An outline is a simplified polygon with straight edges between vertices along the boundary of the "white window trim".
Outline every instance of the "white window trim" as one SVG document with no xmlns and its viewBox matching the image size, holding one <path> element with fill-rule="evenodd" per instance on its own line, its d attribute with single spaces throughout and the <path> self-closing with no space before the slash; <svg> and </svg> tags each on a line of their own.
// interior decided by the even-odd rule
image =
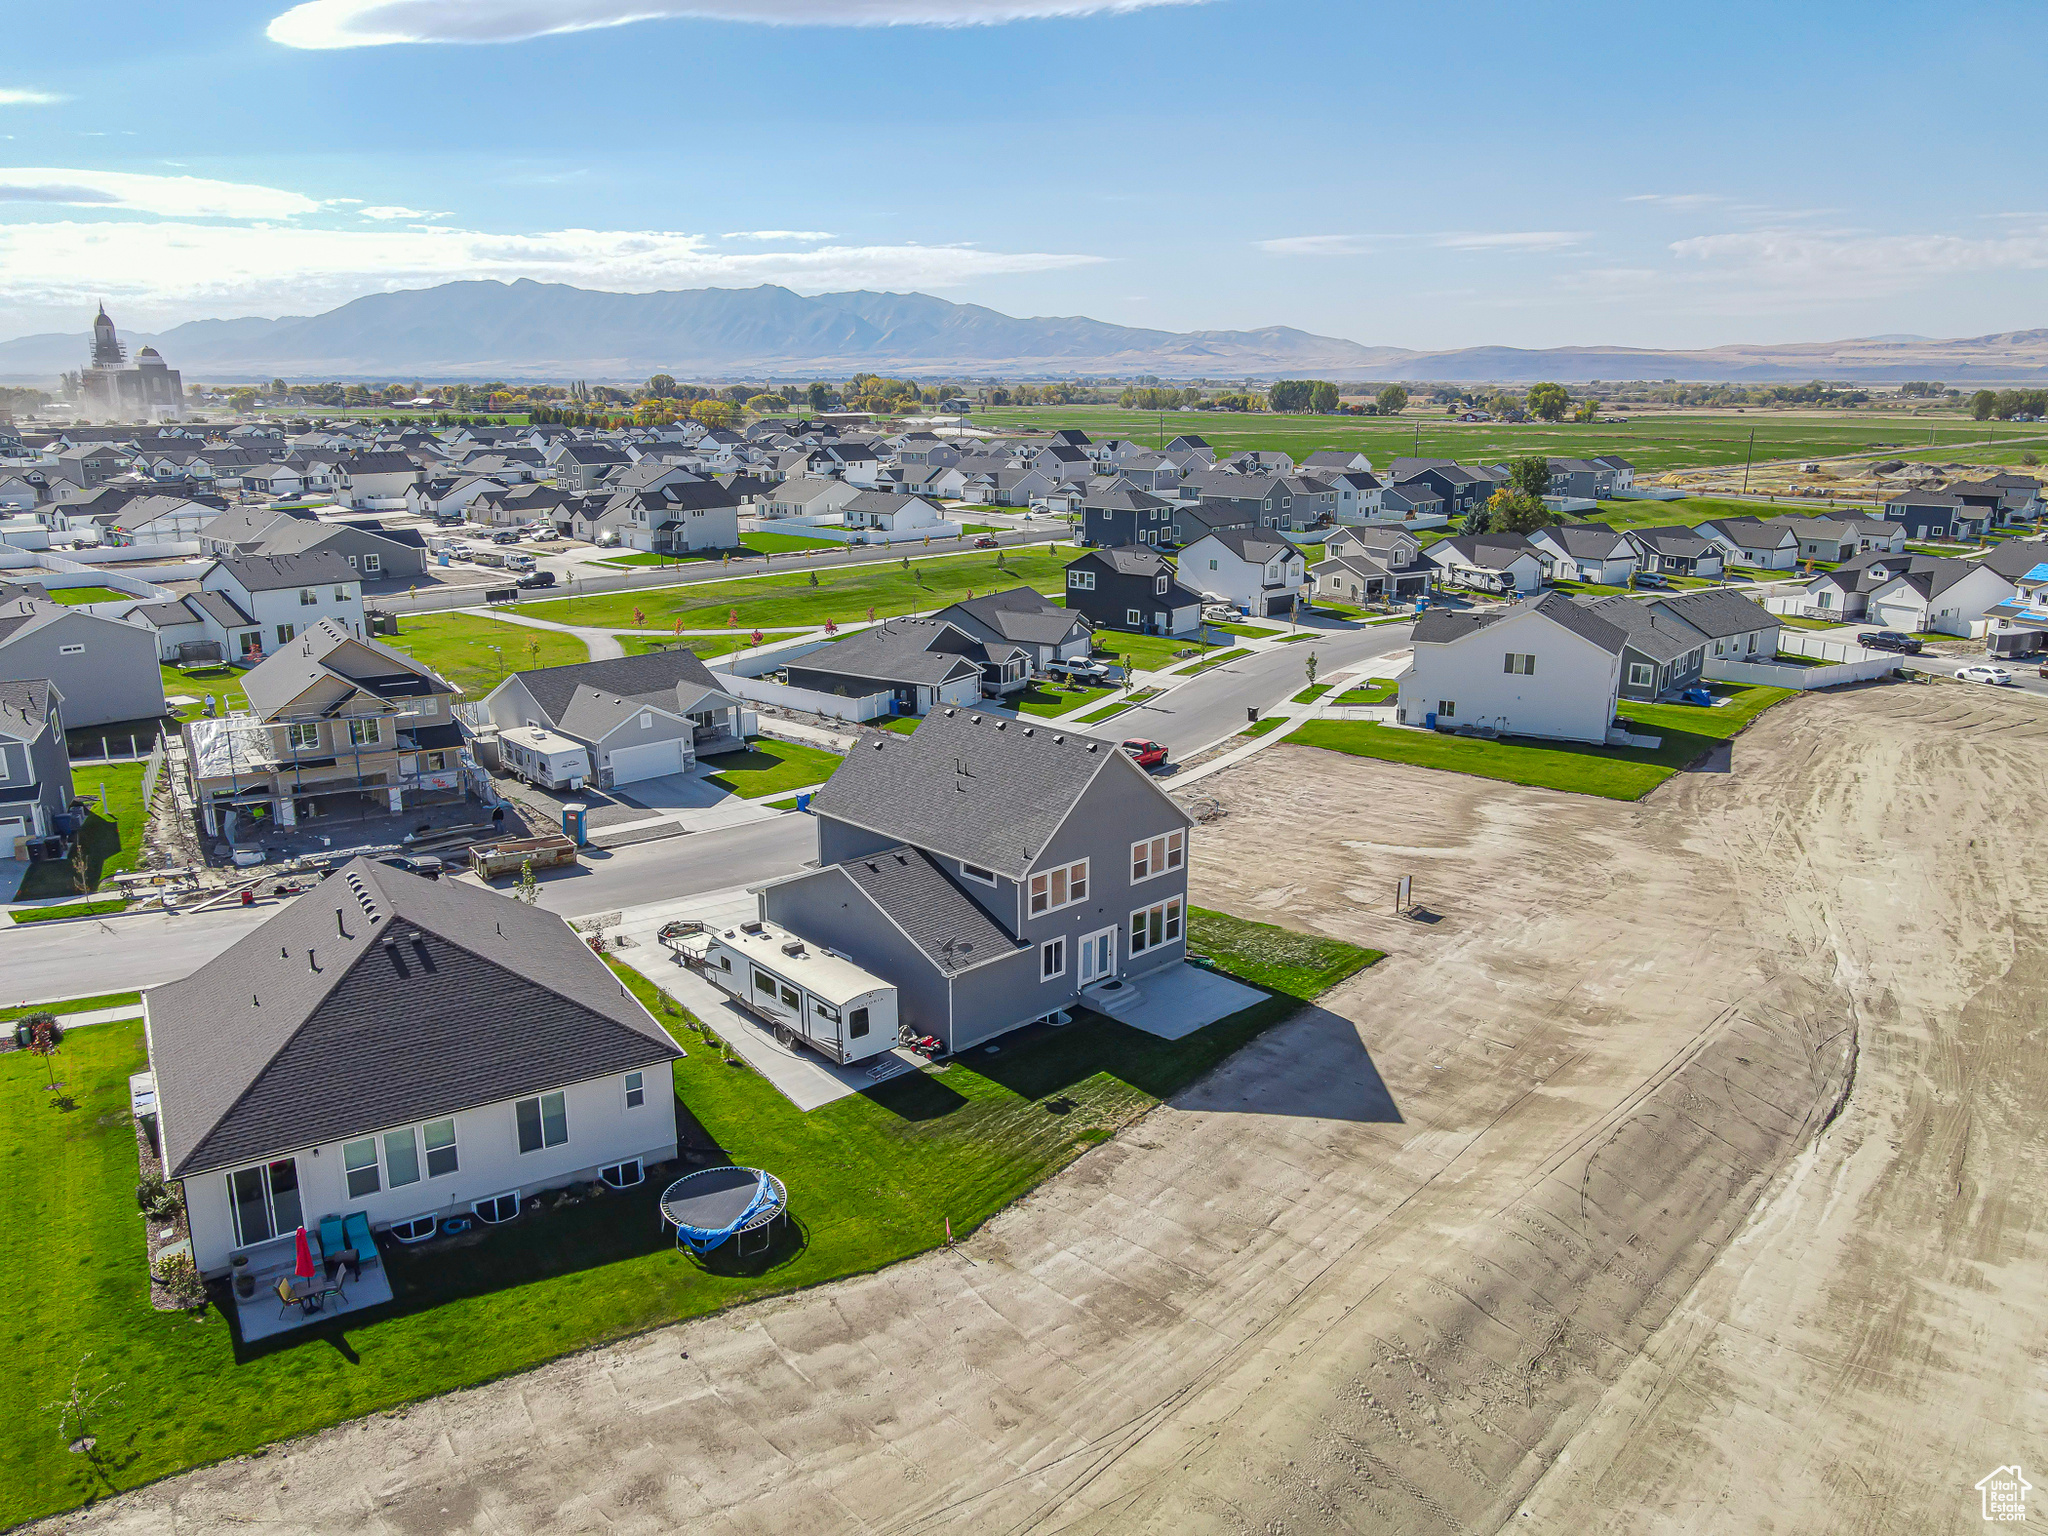
<svg viewBox="0 0 2048 1536">
<path fill-rule="evenodd" d="M 552 1092 L 526 1096 L 513 1102 L 514 1116 L 514 1142 L 520 1156 L 544 1152 L 570 1143 L 565 1089 Z M 541 1137 L 539 1144 L 530 1148 L 519 1146 L 519 1108 L 526 1103 L 535 1104 L 536 1118 Z M 551 1143 L 546 1140 L 547 1120 L 545 1103 L 550 1097 L 562 1100 L 562 1140 Z"/>
<path fill-rule="evenodd" d="M 1132 911 L 1125 929 L 1126 953 L 1134 958 L 1155 948 L 1185 941 L 1186 911 L 1184 898 L 1177 895 Z M 1155 946 L 1149 939 L 1150 917 L 1155 911 L 1161 915 L 1162 937 Z M 1134 932 L 1136 923 L 1139 918 L 1146 919 L 1146 942 L 1138 942 Z M 1168 935 L 1163 931 L 1170 920 L 1179 930 Z"/>
<path fill-rule="evenodd" d="M 639 1070 L 624 1074 L 623 1089 L 625 1108 L 631 1109 L 644 1107 L 646 1102 L 645 1070 Z M 636 1093 L 640 1096 L 636 1103 L 634 1096 Z M 636 1085 L 635 1079 L 639 1080 Z"/>
<path fill-rule="evenodd" d="M 1086 900 L 1091 883 L 1090 860 L 1086 858 L 1032 874 L 1026 884 L 1026 910 L 1030 917 L 1044 916 Z M 1061 872 L 1067 873 L 1066 897 L 1057 903 L 1051 902 L 1052 876 Z M 1042 907 L 1036 906 L 1035 897 L 1037 885 L 1042 879 L 1045 883 L 1046 905 Z M 1082 893 L 1078 897 L 1074 893 L 1077 884 L 1072 875 L 1076 869 L 1082 874 L 1079 883 Z"/>
<path fill-rule="evenodd" d="M 70 644 L 60 646 L 59 654 L 64 656 L 81 655 L 87 650 L 84 644 Z"/>
<path fill-rule="evenodd" d="M 341 1149 L 345 1191 L 350 1201 L 367 1199 L 382 1192 L 384 1186 L 381 1150 L 378 1136 L 372 1135 L 352 1139 L 343 1143 Z M 353 1166 L 348 1162 L 349 1150 L 367 1144 L 372 1154 L 367 1164 Z M 369 1188 L 359 1191 L 355 1184 L 356 1175 L 368 1173 L 371 1182 Z"/>
<path fill-rule="evenodd" d="M 1647 687 L 1654 685 L 1656 669 L 1653 665 L 1633 662 L 1630 666 L 1629 687 Z"/>
<path fill-rule="evenodd" d="M 349 720 L 350 746 L 382 746 L 381 718 L 377 717 L 356 717 Z"/>
<path fill-rule="evenodd" d="M 1040 983 L 1065 977 L 1067 969 L 1067 936 L 1061 935 L 1043 942 L 1040 947 Z"/>
<path fill-rule="evenodd" d="M 452 1116 L 443 1116 L 431 1121 L 416 1123 L 420 1138 L 422 1178 L 425 1182 L 438 1177 L 446 1177 L 461 1171 L 461 1140 L 458 1121 Z M 427 1143 L 426 1132 L 429 1126 L 442 1123 L 449 1125 L 453 1138 L 445 1147 L 430 1147 Z M 435 1172 L 432 1167 L 432 1154 L 437 1151 L 454 1151 L 456 1158 L 456 1166 L 442 1173 Z"/>
<path fill-rule="evenodd" d="M 487 1225 L 500 1225 L 516 1219 L 522 1208 L 520 1191 L 516 1188 L 477 1198 L 471 1202 L 471 1213 Z M 484 1216 L 480 1208 L 488 1204 L 494 1204 L 506 1200 L 513 1201 L 513 1210 L 510 1215 L 495 1217 Z"/>
<path fill-rule="evenodd" d="M 997 887 L 998 878 L 994 871 L 960 861 L 960 873 L 966 879 L 992 887 Z"/>
<path fill-rule="evenodd" d="M 1177 829 L 1170 832 L 1136 840 L 1130 846 L 1130 884 L 1135 885 L 1169 874 L 1181 871 L 1185 866 L 1185 829 Z M 1163 841 L 1164 863 L 1155 868 L 1151 856 L 1152 845 Z M 1141 852 L 1145 860 L 1145 874 L 1137 873 Z"/>
</svg>

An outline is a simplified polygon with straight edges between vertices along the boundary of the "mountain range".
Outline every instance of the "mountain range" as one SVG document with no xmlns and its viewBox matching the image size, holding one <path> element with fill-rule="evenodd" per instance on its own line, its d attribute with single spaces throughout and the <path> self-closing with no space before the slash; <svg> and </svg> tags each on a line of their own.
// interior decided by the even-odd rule
<svg viewBox="0 0 2048 1536">
<path fill-rule="evenodd" d="M 2048 379 L 2048 328 L 1950 340 L 1894 335 L 1820 343 L 1733 345 L 1693 351 L 1586 346 L 1533 350 L 1499 346 L 1433 352 L 1370 346 L 1287 327 L 1182 333 L 1122 326 L 1078 316 L 1021 318 L 925 295 L 859 291 L 805 296 L 777 286 L 631 293 L 522 281 L 477 280 L 367 295 L 317 315 L 193 321 L 154 335 L 123 333 L 131 352 L 151 344 L 191 382 L 229 383 L 269 379 L 461 379 L 638 381 L 663 370 L 685 378 L 840 377 L 852 372 L 1062 378 L 1095 375 L 1233 380 L 1282 376 L 1456 382 L 1643 380 L 1782 382 L 1817 378 L 1874 382 L 1934 377 L 1954 385 Z M 35 334 L 0 343 L 0 381 L 44 383 L 84 363 L 90 338 L 84 332 Z"/>
</svg>

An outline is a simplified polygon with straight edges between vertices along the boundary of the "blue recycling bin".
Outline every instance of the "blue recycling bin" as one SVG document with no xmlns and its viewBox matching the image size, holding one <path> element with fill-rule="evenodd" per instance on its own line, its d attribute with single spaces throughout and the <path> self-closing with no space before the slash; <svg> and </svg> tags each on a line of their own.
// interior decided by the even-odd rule
<svg viewBox="0 0 2048 1536">
<path fill-rule="evenodd" d="M 796 802 L 796 810 L 801 813 L 808 812 L 812 797 L 811 793 L 806 792 L 798 796 Z"/>
<path fill-rule="evenodd" d="M 579 847 L 587 846 L 587 826 L 588 808 L 581 804 L 570 803 L 562 807 L 562 825 L 564 833 Z"/>
</svg>

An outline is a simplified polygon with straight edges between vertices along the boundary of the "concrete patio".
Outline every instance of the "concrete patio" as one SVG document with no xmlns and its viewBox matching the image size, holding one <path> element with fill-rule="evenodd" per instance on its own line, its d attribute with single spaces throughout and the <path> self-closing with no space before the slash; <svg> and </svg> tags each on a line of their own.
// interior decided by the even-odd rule
<svg viewBox="0 0 2048 1536">
<path fill-rule="evenodd" d="M 236 1321 L 241 1340 L 247 1345 L 340 1317 L 344 1319 L 394 1299 L 382 1258 L 374 1254 L 363 1256 L 359 1279 L 344 1279 L 344 1290 L 328 1295 L 321 1310 L 305 1314 L 296 1304 L 286 1310 L 275 1289 L 280 1278 L 293 1278 L 296 1254 L 295 1233 L 240 1249 L 250 1256 L 249 1272 L 256 1286 L 252 1297 L 235 1299 Z M 314 1258 L 316 1277 L 325 1275 L 317 1229 L 308 1228 L 308 1239 Z"/>
<path fill-rule="evenodd" d="M 1268 994 L 1199 966 L 1184 963 L 1127 981 L 1113 992 L 1090 988 L 1083 994 L 1089 1005 L 1127 1025 L 1165 1040 L 1177 1040 L 1266 999 Z"/>
</svg>

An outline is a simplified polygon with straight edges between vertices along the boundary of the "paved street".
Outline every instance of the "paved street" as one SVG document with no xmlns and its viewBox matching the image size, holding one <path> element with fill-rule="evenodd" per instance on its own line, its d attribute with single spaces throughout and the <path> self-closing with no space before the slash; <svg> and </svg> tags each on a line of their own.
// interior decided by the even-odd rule
<svg viewBox="0 0 2048 1536">
<path fill-rule="evenodd" d="M 539 556 L 539 567 L 556 572 L 559 586 L 526 594 L 531 600 L 693 584 L 741 578 L 797 567 L 804 570 L 893 562 L 908 554 L 917 559 L 972 551 L 972 539 L 938 541 L 931 545 L 865 546 L 812 556 L 755 556 L 730 562 L 704 561 L 617 571 L 555 556 Z M 391 612 L 429 612 L 486 606 L 485 592 L 512 585 L 513 573 L 492 573 L 490 580 L 476 584 L 465 570 L 461 585 L 422 585 L 416 594 L 405 591 L 384 592 L 368 599 L 371 606 Z M 1064 521 L 1048 520 L 1016 530 L 1000 529 L 993 536 L 1007 548 L 1054 542 L 1069 535 Z"/>
</svg>

